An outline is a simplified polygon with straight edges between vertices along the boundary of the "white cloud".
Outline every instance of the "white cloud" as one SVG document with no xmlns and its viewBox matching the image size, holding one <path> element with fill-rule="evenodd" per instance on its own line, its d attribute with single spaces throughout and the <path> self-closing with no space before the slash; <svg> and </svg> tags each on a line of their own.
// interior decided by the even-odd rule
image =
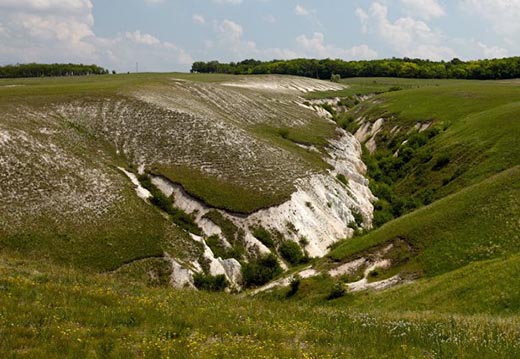
<svg viewBox="0 0 520 359">
<path fill-rule="evenodd" d="M 160 41 L 155 37 L 149 34 L 143 34 L 138 30 L 137 30 L 133 32 L 125 32 L 125 37 L 131 41 L 137 44 L 150 45 L 156 45 L 160 44 Z"/>
<path fill-rule="evenodd" d="M 322 25 L 317 15 L 317 11 L 314 9 L 310 9 L 303 6 L 299 4 L 297 4 L 294 9 L 294 13 L 298 16 L 302 17 L 306 19 L 315 27 L 321 28 L 323 26 Z"/>
<path fill-rule="evenodd" d="M 153 4 L 157 4 L 162 3 L 165 1 L 163 0 L 143 0 L 146 2 L 144 3 Z"/>
<path fill-rule="evenodd" d="M 365 33 L 368 31 L 369 16 L 363 9 L 359 8 L 358 7 L 355 11 L 356 16 L 358 17 L 362 25 L 362 32 Z"/>
<path fill-rule="evenodd" d="M 302 51 L 304 56 L 319 58 L 330 58 L 353 59 L 372 59 L 377 57 L 377 52 L 371 49 L 366 45 L 356 46 L 348 49 L 344 49 L 330 44 L 325 44 L 323 33 L 315 32 L 311 38 L 304 35 L 300 35 L 296 39 L 297 44 Z"/>
<path fill-rule="evenodd" d="M 222 4 L 228 4 L 237 5 L 242 3 L 242 0 L 211 0 L 215 3 Z"/>
<path fill-rule="evenodd" d="M 438 17 L 446 15 L 444 8 L 439 4 L 437 0 L 400 0 L 403 6 L 405 11 L 408 15 L 417 17 L 422 19 L 429 20 L 432 18 Z"/>
<path fill-rule="evenodd" d="M 491 23 L 496 33 L 505 37 L 518 41 L 517 39 L 520 34 L 520 0 L 462 0 L 462 5 L 465 11 L 469 13 L 473 13 L 483 18 Z"/>
<path fill-rule="evenodd" d="M 222 23 L 218 25 L 218 30 L 223 36 L 223 38 L 227 39 L 233 42 L 238 41 L 242 38 L 243 30 L 242 26 L 230 20 L 226 19 L 222 21 Z"/>
<path fill-rule="evenodd" d="M 192 17 L 192 21 L 196 24 L 197 24 L 201 25 L 206 23 L 206 21 L 204 17 L 202 15 L 198 14 L 194 14 Z"/>
<path fill-rule="evenodd" d="M 392 22 L 388 17 L 388 7 L 376 1 L 372 3 L 368 11 L 361 9 L 356 10 L 356 14 L 361 22 L 362 28 L 365 32 L 374 33 L 390 47 L 393 52 L 400 56 L 427 58 L 432 60 L 449 59 L 455 57 L 455 52 L 450 48 L 443 44 L 443 35 L 432 30 L 426 22 L 409 17 L 401 17 Z"/>
<path fill-rule="evenodd" d="M 298 4 L 295 8 L 295 14 L 299 16 L 308 16 L 310 13 L 310 11 L 304 7 Z"/>
<path fill-rule="evenodd" d="M 489 46 L 481 42 L 478 42 L 477 44 L 486 58 L 503 58 L 508 56 L 509 54 L 508 50 L 497 46 Z"/>
<path fill-rule="evenodd" d="M 297 57 L 296 52 L 288 49 L 270 48 L 262 49 L 258 48 L 255 42 L 244 39 L 243 35 L 244 31 L 241 25 L 230 20 L 227 19 L 216 25 L 216 31 L 218 34 L 218 41 L 215 43 L 211 43 L 212 47 L 216 46 L 225 51 L 230 60 L 234 61 L 252 57 L 260 59 L 271 59 L 275 58 L 282 59 L 293 58 Z"/>
<path fill-rule="evenodd" d="M 172 68 L 187 69 L 192 59 L 184 50 L 169 42 L 163 42 L 154 36 L 140 31 L 126 32 L 105 38 L 97 36 L 93 30 L 92 4 L 90 0 L 0 0 L 0 60 L 1 64 L 23 62 L 73 62 L 94 63 L 119 70 L 133 68 L 130 64 L 139 61 L 144 69 L 153 70 Z"/>
</svg>

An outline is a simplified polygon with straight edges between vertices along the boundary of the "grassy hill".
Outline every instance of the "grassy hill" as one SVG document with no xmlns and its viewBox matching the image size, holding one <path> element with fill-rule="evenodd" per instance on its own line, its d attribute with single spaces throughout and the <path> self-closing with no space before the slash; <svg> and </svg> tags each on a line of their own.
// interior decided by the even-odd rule
<svg viewBox="0 0 520 359">
<path fill-rule="evenodd" d="M 344 79 L 343 88 L 293 78 L 171 74 L 142 74 L 77 78 L 0 80 L 0 323 L 0 357 L 238 357 L 247 353 L 249 357 L 459 357 L 512 358 L 520 356 L 518 277 L 520 270 L 520 81 L 486 81 L 377 79 Z M 285 201 L 292 192 L 294 180 L 329 168 L 322 158 L 326 139 L 334 135 L 334 123 L 320 118 L 296 102 L 309 89 L 326 91 L 306 93 L 308 99 L 340 98 L 335 107 L 325 104 L 338 124 L 356 133 L 366 146 L 365 157 L 373 192 L 379 197 L 375 207 L 381 226 L 335 245 L 327 257 L 294 267 L 293 272 L 310 265 L 322 274 L 301 281 L 294 295 L 288 297 L 286 288 L 254 296 L 169 289 L 169 268 L 165 268 L 164 253 L 190 264 L 199 259 L 205 249 L 159 210 L 136 196 L 132 183 L 117 167 L 136 172 L 139 165 L 182 185 L 190 194 L 216 207 L 244 213 Z M 326 272 L 353 260 L 381 256 L 390 260 L 391 266 L 370 273 L 370 283 L 399 275 L 408 283 L 381 291 L 346 292 L 333 301 L 326 298 L 353 279 L 346 276 L 332 277 Z M 377 122 L 382 126 L 371 132 Z"/>
<path fill-rule="evenodd" d="M 137 197 L 129 180 L 117 167 L 136 172 L 138 166 L 181 184 L 190 194 L 213 206 L 237 212 L 248 212 L 285 201 L 294 190 L 295 181 L 310 174 L 323 172 L 328 166 L 322 159 L 320 152 L 309 151 L 298 145 L 302 143 L 322 148 L 334 133 L 334 125 L 294 102 L 308 86 L 328 87 L 328 83 L 305 79 L 255 78 L 279 88 L 275 91 L 257 90 L 254 83 L 239 87 L 243 78 L 223 75 L 147 74 L 67 78 L 0 79 L 0 224 L 0 250 L 44 257 L 63 263 L 105 271 L 139 259 L 157 257 L 167 252 L 182 260 L 197 260 L 203 249 L 183 231 L 166 219 L 163 214 Z"/>
<path fill-rule="evenodd" d="M 382 247 L 398 239 L 406 242 L 412 249 L 409 260 L 402 264 L 402 270 L 416 271 L 430 277 L 456 269 L 472 262 L 504 256 L 520 252 L 520 224 L 517 217 L 520 212 L 520 167 L 516 166 L 475 185 L 469 187 L 391 222 L 366 235 L 347 240 L 339 244 L 330 252 L 329 257 L 335 261 L 341 261 L 361 255 L 365 252 L 378 247 Z"/>
</svg>

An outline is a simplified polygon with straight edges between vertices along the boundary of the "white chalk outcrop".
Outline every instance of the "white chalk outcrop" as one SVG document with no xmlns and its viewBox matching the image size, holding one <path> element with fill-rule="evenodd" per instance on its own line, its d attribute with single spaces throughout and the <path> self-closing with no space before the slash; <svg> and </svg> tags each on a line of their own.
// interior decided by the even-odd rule
<svg viewBox="0 0 520 359">
<path fill-rule="evenodd" d="M 259 226 L 280 232 L 287 239 L 298 241 L 304 237 L 308 243 L 306 249 L 310 256 L 317 257 L 325 255 L 330 245 L 339 240 L 351 236 L 353 230 L 347 226 L 354 221 L 353 211 L 362 214 L 367 227 L 371 226 L 374 197 L 368 187 L 368 181 L 363 175 L 366 168 L 360 158 L 361 148 L 353 136 L 341 130 L 340 138 L 332 141 L 329 148 L 331 157 L 326 160 L 335 168 L 328 173 L 316 174 L 296 181 L 296 190 L 288 201 L 280 205 L 258 211 L 246 216 L 232 214 L 219 210 L 223 215 L 245 231 L 247 244 L 252 247 L 256 246 L 261 253 L 270 251 L 251 234 L 250 227 Z M 179 186 L 162 177 L 154 176 L 151 181 L 167 196 L 174 196 L 175 206 L 195 215 L 196 221 L 207 236 L 221 235 L 221 229 L 203 216 L 212 209 L 189 195 Z M 348 186 L 336 179 L 336 174 L 343 174 L 348 180 Z"/>
<path fill-rule="evenodd" d="M 364 226 L 371 227 L 374 197 L 368 187 L 368 181 L 364 176 L 365 166 L 361 160 L 361 146 L 354 136 L 340 129 L 338 138 L 330 141 L 328 162 L 334 168 L 326 173 L 315 174 L 297 180 L 295 184 L 296 190 L 288 201 L 277 206 L 260 210 L 249 215 L 238 215 L 218 210 L 224 216 L 245 232 L 246 247 L 250 250 L 257 250 L 261 253 L 270 253 L 269 249 L 252 235 L 251 227 L 261 226 L 269 230 L 279 232 L 287 239 L 299 242 L 304 239 L 307 244 L 305 249 L 311 257 L 320 257 L 326 254 L 330 245 L 341 239 L 350 237 L 353 231 L 348 225 L 355 220 L 353 212 L 361 213 L 364 220 Z M 180 185 L 173 183 L 161 176 L 152 176 L 152 182 L 167 196 L 173 195 L 175 206 L 193 215 L 206 236 L 218 235 L 224 243 L 227 243 L 219 227 L 203 216 L 213 209 L 189 195 Z M 210 263 L 210 275 L 224 274 L 234 287 L 238 288 L 240 280 L 240 264 L 235 260 L 223 260 L 215 257 L 211 250 L 200 237 L 193 236 L 195 240 L 204 243 L 204 258 Z M 344 184 L 335 177 L 339 174 L 344 175 L 348 180 L 348 184 Z"/>
</svg>

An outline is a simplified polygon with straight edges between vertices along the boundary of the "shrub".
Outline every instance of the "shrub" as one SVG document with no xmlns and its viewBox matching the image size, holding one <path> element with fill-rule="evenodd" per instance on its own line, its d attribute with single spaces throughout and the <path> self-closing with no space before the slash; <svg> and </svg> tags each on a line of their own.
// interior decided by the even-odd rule
<svg viewBox="0 0 520 359">
<path fill-rule="evenodd" d="M 268 248 L 273 248 L 274 246 L 274 242 L 272 238 L 271 233 L 263 227 L 260 226 L 252 228 L 252 235 Z"/>
<path fill-rule="evenodd" d="M 438 171 L 445 167 L 450 163 L 450 159 L 449 155 L 445 154 L 444 154 L 437 158 L 437 159 L 433 167 L 432 166 L 432 170 L 437 171 Z"/>
<path fill-rule="evenodd" d="M 327 300 L 331 300 L 339 298 L 345 296 L 346 292 L 346 289 L 343 283 L 341 282 L 336 282 L 332 287 L 330 292 L 328 296 L 327 295 Z"/>
<path fill-rule="evenodd" d="M 299 239 L 299 243 L 302 248 L 304 248 L 308 245 L 309 245 L 310 242 L 309 241 L 306 237 L 302 237 Z"/>
<path fill-rule="evenodd" d="M 352 212 L 351 212 L 354 218 L 354 220 L 355 222 L 358 227 L 362 227 L 363 223 L 364 223 L 364 219 L 362 214 L 357 210 L 352 210 Z"/>
<path fill-rule="evenodd" d="M 198 273 L 194 275 L 194 284 L 197 289 L 216 292 L 219 291 L 224 291 L 228 287 L 229 283 L 224 275 L 219 275 L 215 276 L 207 275 L 202 273 Z"/>
<path fill-rule="evenodd" d="M 325 103 L 320 106 L 332 115 L 332 116 L 336 116 L 337 114 L 333 107 L 329 104 L 327 103 Z"/>
<path fill-rule="evenodd" d="M 348 186 L 348 180 L 345 175 L 341 174 L 339 174 L 336 176 L 338 180 L 346 186 Z"/>
<path fill-rule="evenodd" d="M 282 272 L 282 268 L 280 266 L 276 257 L 272 254 L 268 254 L 242 266 L 242 274 L 244 285 L 245 287 L 249 287 L 258 286 L 265 284 L 278 275 Z"/>
<path fill-rule="evenodd" d="M 278 134 L 284 139 L 288 139 L 289 137 L 289 129 L 285 128 L 283 128 L 278 130 Z"/>
<path fill-rule="evenodd" d="M 245 251 L 244 242 L 244 234 L 243 230 L 237 227 L 232 221 L 224 217 L 219 211 L 213 210 L 204 215 L 203 217 L 210 220 L 214 223 L 221 228 L 224 237 L 232 246 L 235 253 L 235 258 L 240 259 Z"/>
<path fill-rule="evenodd" d="M 339 74 L 332 74 L 331 77 L 330 81 L 335 83 L 339 83 L 341 79 L 341 75 Z"/>
<path fill-rule="evenodd" d="M 150 177 L 146 175 L 140 175 L 138 179 L 142 186 L 148 190 L 151 194 L 150 203 L 157 207 L 171 216 L 172 221 L 180 227 L 191 233 L 198 235 L 202 235 L 202 231 L 195 222 L 194 217 L 182 210 L 173 206 L 173 197 L 168 197 L 155 186 L 151 181 Z"/>
<path fill-rule="evenodd" d="M 212 251 L 215 257 L 224 259 L 235 258 L 240 258 L 242 254 L 241 252 L 234 250 L 236 249 L 226 247 L 221 240 L 216 234 L 212 236 L 208 237 L 205 241 L 208 246 Z"/>
<path fill-rule="evenodd" d="M 304 254 L 300 246 L 294 241 L 287 240 L 283 241 L 279 248 L 280 255 L 291 264 L 294 265 L 298 264 L 303 260 Z"/>
<path fill-rule="evenodd" d="M 295 295 L 299 289 L 301 282 L 301 278 L 297 275 L 291 279 L 290 286 L 290 288 L 286 296 L 289 297 L 291 297 Z"/>
</svg>

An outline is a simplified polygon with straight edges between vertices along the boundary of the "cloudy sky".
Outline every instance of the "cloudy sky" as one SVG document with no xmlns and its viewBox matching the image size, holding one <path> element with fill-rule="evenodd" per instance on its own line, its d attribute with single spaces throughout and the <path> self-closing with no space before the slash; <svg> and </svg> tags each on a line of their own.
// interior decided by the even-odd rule
<svg viewBox="0 0 520 359">
<path fill-rule="evenodd" d="M 355 59 L 365 59 L 408 56 L 438 60 L 456 57 L 464 59 L 490 58 L 520 55 L 520 0 L 0 0 L 0 64 L 31 62 L 71 62 L 94 63 L 119 71 L 132 71 L 137 61 L 142 71 L 188 71 L 193 60 L 237 61 L 247 58 L 267 60 L 301 57 Z"/>
</svg>

